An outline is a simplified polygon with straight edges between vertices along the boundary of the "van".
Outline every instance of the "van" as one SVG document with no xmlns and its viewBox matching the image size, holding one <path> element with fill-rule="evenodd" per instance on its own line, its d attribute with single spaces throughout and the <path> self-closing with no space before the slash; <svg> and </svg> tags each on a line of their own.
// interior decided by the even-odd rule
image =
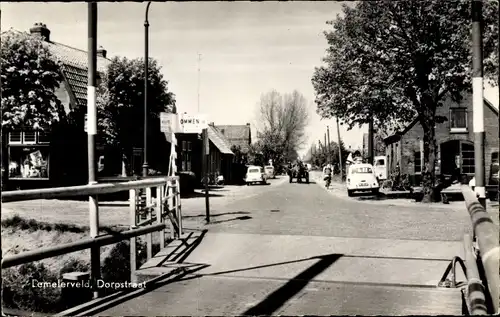
<svg viewBox="0 0 500 317">
<path fill-rule="evenodd" d="M 373 164 L 375 171 L 376 177 L 380 180 L 386 180 L 388 177 L 387 172 L 386 157 L 384 156 L 375 156 L 374 159 L 374 164 Z"/>
</svg>

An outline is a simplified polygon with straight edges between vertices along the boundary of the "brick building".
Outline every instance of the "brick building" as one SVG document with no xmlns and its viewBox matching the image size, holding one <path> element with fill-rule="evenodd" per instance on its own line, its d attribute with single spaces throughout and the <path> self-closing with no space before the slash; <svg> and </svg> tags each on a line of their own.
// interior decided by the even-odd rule
<svg viewBox="0 0 500 317">
<path fill-rule="evenodd" d="M 249 150 L 252 140 L 251 135 L 251 131 L 250 122 L 245 125 L 217 125 L 216 127 L 220 132 L 229 142 L 233 146 L 239 146 L 242 153 L 247 154 Z"/>
<path fill-rule="evenodd" d="M 231 164 L 233 160 L 234 154 L 231 150 L 231 145 L 227 139 L 213 123 L 210 123 L 207 129 L 209 141 L 209 150 L 208 173 L 213 174 L 218 173 L 224 176 L 225 181 L 229 182 L 233 179 Z M 180 172 L 190 172 L 194 173 L 198 184 L 202 179 L 202 157 L 203 143 L 200 135 L 195 133 L 178 133 L 176 136 L 178 144 L 177 152 L 178 154 L 176 163 Z"/>
<path fill-rule="evenodd" d="M 472 94 L 467 94 L 459 104 L 449 99 L 437 110 L 437 115 L 445 117 L 449 120 L 437 125 L 435 130 L 437 147 L 436 170 L 437 175 L 451 176 L 459 173 L 469 179 L 473 177 L 475 172 L 474 149 Z M 408 174 L 412 183 L 418 185 L 421 181 L 423 150 L 423 130 L 417 119 L 406 127 L 385 137 L 386 155 L 389 172 L 393 171 L 398 163 L 402 174 Z M 499 138 L 498 117 L 499 113 L 498 109 L 484 98 L 485 153 L 485 173 L 487 185 L 492 175 L 492 164 L 498 164 Z"/>
<path fill-rule="evenodd" d="M 84 122 L 82 118 L 82 122 L 76 122 L 74 126 L 64 131 L 47 131 L 43 132 L 31 130 L 24 130 L 6 131 L 2 145 L 8 155 L 2 155 L 2 163 L 6 174 L 4 178 L 7 188 L 33 188 L 58 185 L 71 179 L 77 182 L 86 180 L 87 176 L 82 174 L 81 177 L 74 177 L 74 173 L 79 170 L 87 171 L 87 156 L 81 153 L 86 153 L 87 136 L 84 130 Z M 87 52 L 51 40 L 50 31 L 45 24 L 37 23 L 30 29 L 30 34 L 41 36 L 53 57 L 62 63 L 60 71 L 63 79 L 55 93 L 63 105 L 65 113 L 69 114 L 80 107 L 86 107 L 87 99 L 87 65 L 88 61 Z M 99 48 L 97 62 L 98 80 L 110 62 L 106 55 L 106 50 Z M 15 35 L 23 32 L 12 29 L 1 33 L 2 37 Z"/>
</svg>

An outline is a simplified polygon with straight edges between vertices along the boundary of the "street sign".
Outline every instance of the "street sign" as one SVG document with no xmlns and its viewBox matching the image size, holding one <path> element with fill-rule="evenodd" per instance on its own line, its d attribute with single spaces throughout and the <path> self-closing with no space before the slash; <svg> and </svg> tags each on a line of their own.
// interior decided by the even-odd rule
<svg viewBox="0 0 500 317">
<path fill-rule="evenodd" d="M 178 116 L 177 114 L 162 112 L 160 114 L 160 131 L 169 134 L 174 133 L 178 133 L 179 131 L 178 120 Z"/>
<path fill-rule="evenodd" d="M 207 129 L 208 123 L 206 117 L 206 116 L 201 114 L 191 115 L 185 113 L 180 115 L 180 132 L 185 133 L 201 133 L 203 129 Z"/>
</svg>

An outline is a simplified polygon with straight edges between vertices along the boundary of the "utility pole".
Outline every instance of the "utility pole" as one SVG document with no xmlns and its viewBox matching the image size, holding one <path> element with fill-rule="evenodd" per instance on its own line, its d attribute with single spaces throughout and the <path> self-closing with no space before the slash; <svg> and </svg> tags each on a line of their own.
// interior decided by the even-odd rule
<svg viewBox="0 0 500 317">
<path fill-rule="evenodd" d="M 344 178 L 343 166 L 342 157 L 341 143 L 340 130 L 339 120 L 337 117 L 336 121 L 337 129 L 338 140 L 339 154 L 339 166 L 341 177 L 342 182 Z"/>
<path fill-rule="evenodd" d="M 146 9 L 145 16 L 144 28 L 145 34 L 145 47 L 144 76 L 144 137 L 143 144 L 144 142 L 143 154 L 144 158 L 143 159 L 143 177 L 148 177 L 148 169 L 149 167 L 147 157 L 147 142 L 148 120 L 148 82 L 149 78 L 148 71 L 149 47 L 149 28 L 148 15 L 149 9 L 151 2 L 148 2 Z"/>
<path fill-rule="evenodd" d="M 473 95 L 473 119 L 474 141 L 475 163 L 475 192 L 481 205 L 486 208 L 485 176 L 484 145 L 485 132 L 484 131 L 484 112 L 483 89 L 483 55 L 482 48 L 483 44 L 482 37 L 482 0 L 472 0 L 472 29 L 473 71 L 472 75 Z"/>
<path fill-rule="evenodd" d="M 373 117 L 371 117 L 369 122 L 368 135 L 368 145 L 367 143 L 368 149 L 368 163 L 370 164 L 374 164 L 374 140 Z"/>
<path fill-rule="evenodd" d="M 198 53 L 198 84 L 197 89 L 198 107 L 198 114 L 200 111 L 200 88 L 201 74 L 200 69 L 201 59 L 201 55 L 202 54 Z"/>
<path fill-rule="evenodd" d="M 210 217 L 209 194 L 208 172 L 209 158 L 209 144 L 208 133 L 207 128 L 206 128 L 202 130 L 202 140 L 203 145 L 202 154 L 202 167 L 203 171 L 202 175 L 204 175 L 205 195 L 206 217 L 206 222 L 209 223 L 210 221 Z"/>
<path fill-rule="evenodd" d="M 87 123 L 88 145 L 88 159 L 89 185 L 97 184 L 96 175 L 95 144 L 95 137 L 97 133 L 97 118 L 96 97 L 97 53 L 97 2 L 88 2 L 88 76 L 87 99 Z M 95 246 L 91 248 L 91 278 L 93 293 L 93 297 L 97 298 L 99 294 L 97 286 L 97 282 L 100 277 L 100 248 Z M 96 238 L 99 233 L 99 220 L 97 196 L 89 196 L 89 220 L 90 234 L 91 238 Z"/>
<path fill-rule="evenodd" d="M 328 149 L 328 162 L 331 163 L 332 161 L 332 152 L 330 138 L 329 127 L 327 124 L 327 133 Z"/>
</svg>

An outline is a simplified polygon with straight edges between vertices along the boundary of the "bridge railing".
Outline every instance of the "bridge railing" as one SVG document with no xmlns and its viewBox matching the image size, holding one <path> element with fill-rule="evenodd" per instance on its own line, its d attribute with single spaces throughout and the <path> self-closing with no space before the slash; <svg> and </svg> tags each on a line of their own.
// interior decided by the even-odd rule
<svg viewBox="0 0 500 317">
<path fill-rule="evenodd" d="M 180 199 L 180 184 L 178 176 L 172 176 L 109 184 L 101 184 L 41 189 L 2 192 L 2 199 L 4 203 L 8 202 L 81 196 L 89 196 L 89 207 L 91 234 L 90 238 L 69 243 L 25 252 L 3 258 L 1 265 L 2 269 L 87 249 L 91 249 L 91 269 L 90 276 L 94 291 L 94 298 L 100 297 L 97 291 L 97 280 L 100 274 L 100 247 L 126 240 L 130 240 L 130 256 L 131 282 L 137 281 L 136 271 L 137 267 L 137 237 L 146 235 L 147 253 L 148 261 L 153 255 L 153 244 L 152 233 L 159 233 L 160 250 L 165 248 L 165 235 L 167 227 L 167 222 L 170 228 L 171 240 L 182 236 L 182 215 Z M 129 230 L 113 234 L 99 235 L 98 195 L 121 192 L 129 190 Z M 154 191 L 156 198 L 152 198 Z"/>
<path fill-rule="evenodd" d="M 470 187 L 463 184 L 461 188 L 468 212 L 471 218 L 473 233 L 473 237 L 466 235 L 464 239 L 467 285 L 465 292 L 465 297 L 469 313 L 474 315 L 479 314 L 499 314 L 499 293 L 500 287 L 499 264 L 500 253 L 499 240 L 499 227 L 495 224 L 486 210 L 480 203 L 475 194 Z"/>
</svg>

